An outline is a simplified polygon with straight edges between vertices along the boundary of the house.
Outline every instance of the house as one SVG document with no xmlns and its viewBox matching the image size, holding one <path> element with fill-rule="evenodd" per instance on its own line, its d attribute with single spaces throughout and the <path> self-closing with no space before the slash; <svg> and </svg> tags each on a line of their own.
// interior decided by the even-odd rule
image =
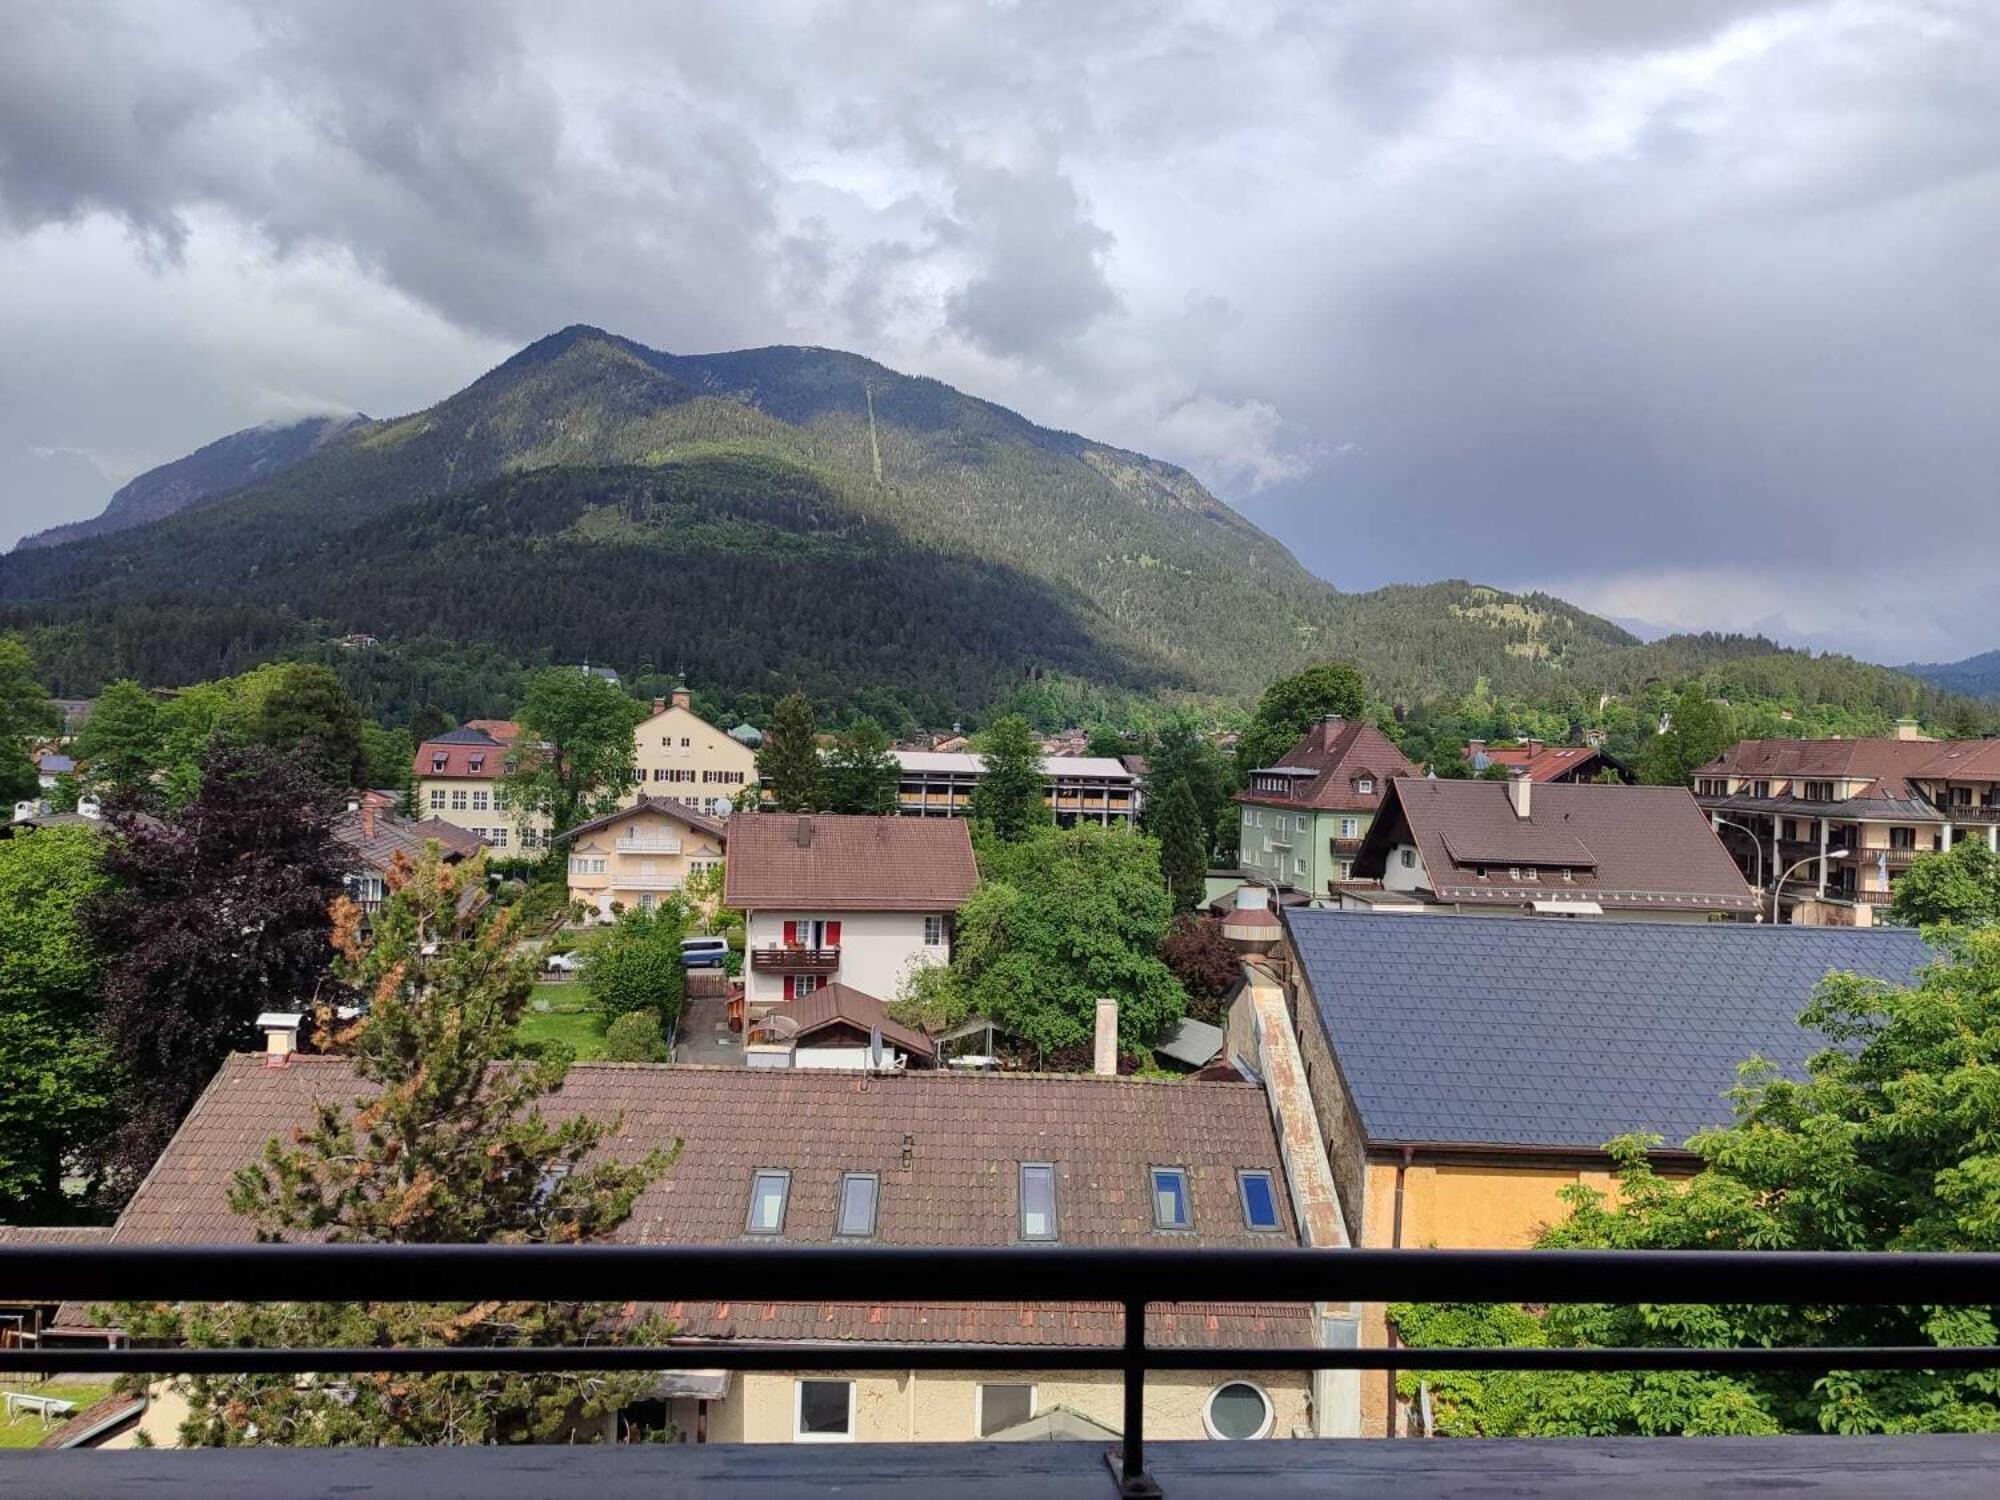
<svg viewBox="0 0 2000 1500">
<path fill-rule="evenodd" d="M 435 817 L 419 821 L 400 816 L 395 810 L 395 795 L 379 791 L 365 791 L 350 799 L 344 812 L 334 819 L 331 832 L 334 842 L 347 852 L 350 863 L 345 879 L 349 894 L 366 914 L 374 912 L 386 897 L 398 859 L 408 867 L 421 859 L 429 846 L 435 844 L 444 863 L 452 865 L 477 854 L 486 846 L 480 838 L 466 830 Z"/>
<path fill-rule="evenodd" d="M 1893 739 L 1743 740 L 1694 773 L 1693 792 L 1742 870 L 1769 899 L 1780 882 L 1778 913 L 1791 921 L 1861 926 L 1893 898 L 1895 882 L 1916 858 L 1970 836 L 2000 850 L 2000 740 L 1939 741 L 1922 738 L 1907 720 Z"/>
<path fill-rule="evenodd" d="M 688 690 L 678 687 L 668 699 L 653 699 L 652 713 L 635 727 L 635 783 L 628 795 L 629 801 L 671 799 L 712 818 L 726 818 L 733 809 L 736 796 L 757 782 L 755 748 L 693 714 Z"/>
<path fill-rule="evenodd" d="M 521 729 L 513 721 L 481 719 L 421 743 L 413 760 L 413 774 L 418 811 L 468 831 L 502 854 L 544 848 L 549 834 L 549 821 L 543 813 L 525 817 L 510 807 L 503 779 Z"/>
<path fill-rule="evenodd" d="M 1351 1242 L 1363 1248 L 1525 1249 L 1566 1212 L 1560 1192 L 1579 1184 L 1603 1190 L 1613 1184 L 1607 1142 L 1635 1131 L 1663 1138 L 1654 1163 L 1664 1172 L 1693 1170 L 1685 1142 L 1702 1129 L 1729 1123 L 1739 1064 L 1761 1056 L 1794 1077 L 1826 1041 L 1796 1023 L 1822 977 L 1837 970 L 1905 983 L 1933 956 L 1915 931 L 1812 929 L 1738 923 L 1554 922 L 1531 918 L 1472 920 L 1430 913 L 1397 917 L 1293 908 L 1283 913 L 1292 1006 L 1313 1102 Z M 1385 1433 L 1393 1380 L 1368 1375 L 1363 1391 L 1364 1432 Z M 1380 1347 L 1388 1332 L 1381 1307 L 1363 1309 L 1362 1342 Z"/>
<path fill-rule="evenodd" d="M 1067 827 L 1079 822 L 1130 825 L 1143 809 L 1140 778 L 1117 758 L 1074 755 L 1044 755 L 1042 763 L 1046 779 L 1046 799 L 1057 823 Z M 959 750 L 897 750 L 889 752 L 899 764 L 898 811 L 907 816 L 964 817 L 970 813 L 973 791 L 984 774 L 984 756 Z"/>
<path fill-rule="evenodd" d="M 1599 782 L 1608 776 L 1625 784 L 1633 784 L 1637 778 L 1628 766 L 1603 750 L 1601 743 L 1553 746 L 1532 738 L 1512 746 L 1489 746 L 1485 740 L 1470 740 L 1463 753 L 1466 766 L 1476 774 L 1497 766 L 1508 770 L 1523 769 L 1533 783 Z"/>
<path fill-rule="evenodd" d="M 1354 874 L 1446 912 L 1596 916 L 1608 913 L 1654 920 L 1705 921 L 1714 916 L 1755 917 L 1759 903 L 1685 788 L 1563 783 L 1534 784 L 1519 767 L 1507 782 L 1396 778 L 1354 862 Z"/>
<path fill-rule="evenodd" d="M 823 984 L 839 981 L 867 994 L 893 999 L 916 966 L 949 962 L 955 913 L 971 894 L 978 877 L 968 827 L 962 820 L 815 814 L 745 813 L 731 819 L 723 902 L 746 913 L 746 1006 L 753 1019 L 763 1011 L 804 997 Z"/>
<path fill-rule="evenodd" d="M 67 775 L 74 776 L 78 769 L 74 759 L 67 754 L 52 750 L 40 752 L 35 758 L 35 764 L 39 786 L 44 792 L 54 790 L 60 777 Z"/>
<path fill-rule="evenodd" d="M 650 911 L 663 895 L 680 890 L 689 876 L 723 862 L 726 832 L 720 820 L 695 811 L 677 799 L 642 796 L 636 803 L 578 825 L 559 839 L 568 845 L 568 879 L 571 898 L 588 904 L 599 922 L 612 920 L 614 905 Z"/>
<path fill-rule="evenodd" d="M 554 1121 L 574 1113 L 623 1121 L 603 1149 L 629 1161 L 658 1144 L 682 1143 L 676 1163 L 641 1195 L 613 1238 L 624 1243 L 716 1246 L 857 1245 L 951 1248 L 1109 1247 L 1338 1248 L 1333 1193 L 1303 1094 L 1247 1082 L 1191 1083 L 1098 1076 L 964 1076 L 927 1070 L 868 1077 L 821 1069 L 751 1069 L 577 1063 L 543 1107 Z M 661 1373 L 666 1412 L 685 1440 L 717 1442 L 971 1441 L 1032 1436 L 1047 1429 L 1120 1431 L 1124 1400 L 1119 1372 L 1044 1369 L 998 1374 L 946 1369 L 712 1372 L 702 1369 L 704 1340 L 1095 1346 L 1114 1367 L 1124 1330 L 1117 1305 L 843 1302 L 840 1285 L 777 1285 L 747 1265 L 741 1293 L 721 1302 L 678 1299 L 664 1286 L 657 1309 L 674 1323 L 689 1369 Z M 1355 1377 L 1241 1367 L 1230 1349 L 1351 1342 L 1355 1328 L 1347 1306 L 1261 1304 L 1253 1287 L 1223 1286 L 1224 1300 L 1152 1310 L 1147 1338 L 1160 1348 L 1201 1351 L 1194 1368 L 1148 1377 L 1146 1421 L 1149 1437 L 1198 1440 L 1352 1434 L 1359 1423 Z M 370 1092 L 345 1059 L 289 1054 L 228 1058 L 118 1220 L 113 1246 L 249 1244 L 253 1230 L 227 1206 L 230 1179 L 262 1146 L 309 1124 L 319 1103 L 346 1104 Z M 73 1304 L 56 1319 L 72 1340 L 102 1342 L 118 1337 Z M 1288 1030 L 1275 1028 L 1269 1073 L 1290 1082 L 1301 1076 Z M 146 1415 L 149 1440 L 176 1441 L 165 1402 Z"/>
<path fill-rule="evenodd" d="M 818 987 L 788 1007 L 769 1012 L 746 1040 L 744 1061 L 751 1067 L 809 1067 L 893 1072 L 907 1067 L 927 1068 L 936 1065 L 936 1046 L 923 1032 L 893 1020 L 881 999 L 835 981 Z"/>
<path fill-rule="evenodd" d="M 1353 862 L 1392 778 L 1419 774 L 1417 769 L 1379 728 L 1367 722 L 1330 715 L 1314 723 L 1277 765 L 1252 770 L 1249 787 L 1235 795 L 1240 808 L 1240 861 L 1246 872 L 1267 882 L 1317 898 L 1330 897 L 1339 883 L 1354 879 Z"/>
</svg>

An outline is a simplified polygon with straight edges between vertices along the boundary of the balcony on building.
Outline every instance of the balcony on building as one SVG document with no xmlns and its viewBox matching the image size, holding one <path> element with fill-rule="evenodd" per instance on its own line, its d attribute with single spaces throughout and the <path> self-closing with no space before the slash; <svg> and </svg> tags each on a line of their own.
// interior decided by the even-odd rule
<svg viewBox="0 0 2000 1500">
<path fill-rule="evenodd" d="M 751 949 L 750 958 L 753 969 L 762 972 L 785 974 L 829 974 L 838 970 L 840 951 L 839 946 L 816 946 L 777 944 Z"/>
</svg>

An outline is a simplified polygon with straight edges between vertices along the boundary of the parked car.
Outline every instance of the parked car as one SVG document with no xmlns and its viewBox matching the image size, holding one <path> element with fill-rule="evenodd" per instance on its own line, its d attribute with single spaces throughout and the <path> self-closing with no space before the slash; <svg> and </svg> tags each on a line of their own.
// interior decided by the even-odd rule
<svg viewBox="0 0 2000 1500">
<path fill-rule="evenodd" d="M 572 974 L 580 971 L 583 963 L 582 955 L 574 951 L 552 955 L 546 960 L 545 969 L 557 972 Z"/>
<path fill-rule="evenodd" d="M 687 968 L 720 968 L 725 966 L 729 946 L 726 938 L 719 936 L 696 936 L 682 939 L 681 954 L 683 966 Z"/>
</svg>

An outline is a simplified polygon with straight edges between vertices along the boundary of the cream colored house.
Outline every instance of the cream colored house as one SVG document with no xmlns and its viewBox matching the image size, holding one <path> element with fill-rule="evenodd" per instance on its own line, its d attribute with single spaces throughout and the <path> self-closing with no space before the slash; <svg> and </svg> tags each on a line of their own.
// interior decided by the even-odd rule
<svg viewBox="0 0 2000 1500">
<path fill-rule="evenodd" d="M 504 720 L 472 720 L 462 727 L 422 743 L 412 763 L 417 817 L 435 818 L 474 834 L 499 853 L 533 852 L 547 846 L 550 824 L 544 813 L 524 818 L 510 804 L 503 782 L 507 757 L 520 732 L 518 724 Z"/>
<path fill-rule="evenodd" d="M 715 818 L 728 817 L 737 795 L 756 782 L 756 757 L 747 745 L 692 713 L 688 691 L 678 688 L 668 700 L 654 699 L 652 714 L 635 728 L 635 783 L 627 798 L 670 799 Z"/>
<path fill-rule="evenodd" d="M 589 904 L 598 920 L 611 920 L 614 904 L 630 909 L 651 909 L 662 897 L 681 889 L 690 875 L 722 863 L 726 836 L 721 822 L 666 798 L 641 797 L 637 803 L 579 825 L 561 840 L 568 848 L 568 881 L 571 898 Z"/>
</svg>

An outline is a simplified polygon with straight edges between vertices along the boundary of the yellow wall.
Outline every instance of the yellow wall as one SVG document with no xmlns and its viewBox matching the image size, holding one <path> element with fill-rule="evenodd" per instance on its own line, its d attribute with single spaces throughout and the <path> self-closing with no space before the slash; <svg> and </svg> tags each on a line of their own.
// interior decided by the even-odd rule
<svg viewBox="0 0 2000 1500">
<path fill-rule="evenodd" d="M 419 820 L 435 817 L 454 826 L 474 831 L 511 855 L 525 848 L 532 851 L 542 846 L 550 821 L 541 813 L 524 820 L 516 807 L 494 805 L 505 800 L 498 777 L 421 777 L 416 780 L 415 812 Z M 476 806 L 483 796 L 486 806 Z M 462 799 L 463 808 L 454 804 Z"/>
<path fill-rule="evenodd" d="M 855 1440 L 870 1442 L 952 1442 L 977 1440 L 975 1390 L 980 1383 L 1034 1383 L 1037 1415 L 1060 1405 L 1115 1432 L 1122 1429 L 1122 1386 L 1117 1375 L 1084 1373 L 940 1372 L 867 1373 L 829 1372 L 808 1378 L 849 1379 L 855 1383 Z M 1147 1432 L 1148 1438 L 1201 1440 L 1207 1437 L 1203 1416 L 1209 1395 L 1220 1384 L 1243 1378 L 1263 1388 L 1275 1411 L 1271 1437 L 1310 1436 L 1309 1377 L 1298 1372 L 1154 1372 L 1147 1381 Z M 792 1442 L 795 1407 L 795 1375 L 738 1371 L 727 1396 L 709 1407 L 708 1439 L 712 1442 Z"/>
<path fill-rule="evenodd" d="M 641 722 L 634 731 L 636 784 L 625 800 L 632 803 L 641 795 L 680 800 L 711 815 L 726 815 L 734 798 L 756 780 L 755 752 L 683 707 L 671 705 Z"/>
<path fill-rule="evenodd" d="M 663 897 L 682 885 L 697 863 L 717 862 L 724 856 L 721 839 L 668 814 L 650 809 L 634 813 L 572 840 L 568 853 L 568 878 L 571 897 L 589 903 L 600 916 L 609 916 L 609 905 L 615 900 L 629 908 L 641 905 L 643 894 Z M 679 840 L 679 852 L 621 846 L 632 837 Z M 603 860 L 603 872 L 579 868 Z"/>
</svg>

